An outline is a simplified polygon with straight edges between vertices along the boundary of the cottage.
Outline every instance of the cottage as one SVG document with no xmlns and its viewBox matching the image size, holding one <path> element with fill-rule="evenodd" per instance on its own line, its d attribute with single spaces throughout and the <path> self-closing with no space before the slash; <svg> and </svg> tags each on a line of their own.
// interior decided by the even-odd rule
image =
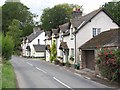
<svg viewBox="0 0 120 90">
<path fill-rule="evenodd" d="M 79 48 L 79 53 L 80 51 L 79 55 L 82 57 L 81 62 L 81 68 L 87 68 L 92 70 L 96 70 L 97 72 L 97 68 L 95 62 L 95 61 L 97 58 L 98 53 L 98 49 L 97 49 L 99 45 L 99 48 L 103 48 L 106 47 L 114 49 L 119 48 L 120 48 L 120 28 L 118 29 L 114 29 L 103 32 L 100 34 L 91 39 L 81 46 Z"/>
<path fill-rule="evenodd" d="M 50 30 L 51 31 L 47 31 L 45 32 L 45 36 L 46 40 L 45 38 L 46 51 L 45 50 L 46 54 L 46 61 L 50 61 L 50 48 L 52 45 L 52 31 Z"/>
<path fill-rule="evenodd" d="M 59 25 L 60 31 L 59 35 L 60 35 L 59 39 L 60 39 L 59 43 L 60 41 L 59 46 L 58 52 L 59 50 L 58 56 L 62 56 L 63 57 L 63 61 L 65 64 L 68 60 L 69 62 L 69 60 L 71 53 L 71 48 L 75 48 L 73 47 L 74 45 L 73 46 L 72 42 L 70 39 L 70 35 L 69 37 L 70 33 L 70 30 L 69 32 L 70 28 L 70 24 L 72 23 L 69 22 L 62 25 Z"/>
<path fill-rule="evenodd" d="M 45 33 L 42 29 L 41 31 L 40 28 L 36 27 L 34 28 L 33 29 L 33 33 L 28 36 L 26 36 L 23 40 L 21 45 L 22 49 L 22 55 L 26 57 L 45 57 L 45 54 L 42 54 L 43 53 L 46 51 L 44 50 L 41 51 L 41 47 L 39 46 L 43 45 L 44 47 L 45 43 L 44 41 L 45 37 Z M 38 50 L 38 46 L 40 48 L 39 51 L 36 51 L 36 46 Z M 41 53 L 41 56 L 40 54 Z"/>
<path fill-rule="evenodd" d="M 74 40 L 74 45 L 75 45 L 74 49 L 75 55 L 75 63 L 77 63 L 81 62 L 81 58 L 80 57 L 78 48 L 83 45 L 83 44 L 89 40 L 102 32 L 110 30 L 112 28 L 118 28 L 119 26 L 119 24 L 115 22 L 112 18 L 107 12 L 107 11 L 102 8 L 101 8 L 99 9 L 98 9 L 84 16 L 77 17 L 73 19 L 70 20 L 71 24 L 70 28 L 70 32 L 73 32 L 73 37 L 71 34 L 71 38 L 72 36 Z M 92 51 L 91 53 L 93 53 Z M 88 57 L 89 59 L 89 56 Z"/>
</svg>

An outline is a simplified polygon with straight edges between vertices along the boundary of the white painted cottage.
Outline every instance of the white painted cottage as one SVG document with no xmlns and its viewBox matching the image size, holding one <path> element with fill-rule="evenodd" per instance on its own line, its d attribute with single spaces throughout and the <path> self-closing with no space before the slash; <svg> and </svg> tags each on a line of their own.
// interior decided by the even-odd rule
<svg viewBox="0 0 120 90">
<path fill-rule="evenodd" d="M 45 41 L 46 49 L 45 47 L 46 51 L 45 50 L 46 57 L 46 61 L 50 61 L 50 48 L 52 45 L 52 31 L 50 30 L 48 31 L 46 31 L 45 34 Z"/>
<path fill-rule="evenodd" d="M 107 11 L 102 8 L 101 8 L 99 9 L 98 9 L 84 16 L 77 17 L 71 20 L 70 32 L 73 32 L 74 42 L 75 48 L 74 46 L 75 55 L 75 57 L 76 55 L 75 60 L 76 58 L 75 63 L 77 63 L 81 62 L 81 55 L 79 55 L 79 51 L 78 48 L 84 44 L 86 42 L 95 36 L 101 33 L 102 32 L 109 30 L 112 28 L 118 28 L 119 26 L 112 18 L 107 12 Z"/>
<path fill-rule="evenodd" d="M 44 43 L 45 37 L 45 33 L 42 29 L 41 31 L 40 28 L 36 27 L 34 28 L 33 29 L 33 33 L 28 36 L 26 36 L 23 40 L 21 45 L 22 49 L 22 56 L 29 57 L 45 57 L 45 41 Z"/>
</svg>

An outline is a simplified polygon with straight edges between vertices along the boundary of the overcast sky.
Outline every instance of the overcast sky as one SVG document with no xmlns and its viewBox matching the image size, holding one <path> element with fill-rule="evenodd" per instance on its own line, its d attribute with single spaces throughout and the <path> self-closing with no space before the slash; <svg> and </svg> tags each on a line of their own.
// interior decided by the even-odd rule
<svg viewBox="0 0 120 90">
<path fill-rule="evenodd" d="M 23 4 L 30 8 L 30 10 L 33 14 L 34 13 L 38 15 L 41 15 L 42 14 L 42 10 L 45 8 L 49 7 L 53 7 L 55 5 L 65 3 L 73 4 L 77 4 L 81 6 L 82 5 L 83 5 L 83 9 L 84 9 L 83 13 L 86 14 L 96 9 L 97 9 L 106 2 L 114 1 L 112 0 L 20 0 Z M 0 0 L 0 6 L 2 6 L 4 4 L 5 0 Z"/>
</svg>

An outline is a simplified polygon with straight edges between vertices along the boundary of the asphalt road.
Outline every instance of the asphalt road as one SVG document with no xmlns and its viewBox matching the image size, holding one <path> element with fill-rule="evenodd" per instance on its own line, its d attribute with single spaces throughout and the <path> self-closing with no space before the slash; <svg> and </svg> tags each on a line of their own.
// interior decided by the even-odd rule
<svg viewBox="0 0 120 90">
<path fill-rule="evenodd" d="M 50 64 L 49 62 L 41 61 L 43 60 L 39 60 L 25 59 L 27 58 L 13 56 L 11 60 L 12 64 L 14 67 L 19 88 L 67 88 L 71 89 L 78 88 L 108 88 L 108 87 L 99 83 L 92 81 L 88 79 L 86 79 L 80 75 L 76 73 L 74 73 L 68 70 L 65 70 L 63 67 L 54 65 L 55 64 Z"/>
</svg>

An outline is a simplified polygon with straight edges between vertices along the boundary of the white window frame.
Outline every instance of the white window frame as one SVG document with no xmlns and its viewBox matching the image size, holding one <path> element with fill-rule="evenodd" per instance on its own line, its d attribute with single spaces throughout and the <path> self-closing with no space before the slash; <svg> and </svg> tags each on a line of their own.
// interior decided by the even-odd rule
<svg viewBox="0 0 120 90">
<path fill-rule="evenodd" d="M 94 37 L 101 33 L 101 28 L 92 28 L 92 36 Z"/>
</svg>

